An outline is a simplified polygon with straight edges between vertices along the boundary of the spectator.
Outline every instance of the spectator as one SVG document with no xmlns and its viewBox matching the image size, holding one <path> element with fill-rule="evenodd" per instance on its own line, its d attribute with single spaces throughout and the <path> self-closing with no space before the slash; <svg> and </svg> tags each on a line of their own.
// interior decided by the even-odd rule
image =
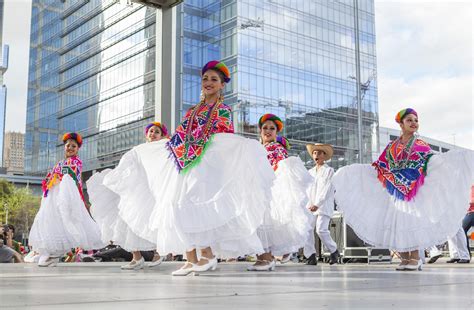
<svg viewBox="0 0 474 310">
<path fill-rule="evenodd" d="M 22 244 L 21 243 L 14 240 L 15 229 L 14 225 L 10 224 L 7 225 L 9 229 L 7 233 L 8 238 L 6 240 L 6 245 L 15 250 L 16 252 L 21 253 L 21 248 Z"/>
<path fill-rule="evenodd" d="M 121 260 L 128 261 L 132 260 L 132 253 L 129 252 L 121 248 L 121 247 L 111 244 L 106 247 L 93 254 L 94 255 L 88 257 L 84 257 L 83 261 L 85 262 L 96 261 L 100 261 L 107 262 Z M 144 261 L 152 261 L 154 256 L 154 251 L 140 251 L 141 256 L 144 258 Z"/>
<path fill-rule="evenodd" d="M 18 263 L 23 262 L 23 260 L 22 255 L 17 252 L 13 249 L 5 244 L 5 239 L 8 239 L 10 234 L 8 230 L 3 224 L 0 228 L 0 263 L 10 263 L 13 261 Z"/>
</svg>

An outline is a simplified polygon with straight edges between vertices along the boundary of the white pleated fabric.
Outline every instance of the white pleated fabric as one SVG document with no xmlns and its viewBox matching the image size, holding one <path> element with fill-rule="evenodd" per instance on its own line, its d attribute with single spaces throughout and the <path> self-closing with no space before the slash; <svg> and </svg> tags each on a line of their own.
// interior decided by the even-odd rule
<svg viewBox="0 0 474 310">
<path fill-rule="evenodd" d="M 474 169 L 474 157 L 472 152 L 458 150 L 432 156 L 429 162 L 425 181 L 414 198 L 409 202 L 396 199 L 388 193 L 377 178 L 377 174 L 373 166 L 357 164 L 341 168 L 336 173 L 333 178 L 333 183 L 337 192 L 335 196 L 338 207 L 342 212 L 346 222 L 363 241 L 376 247 L 387 248 L 403 252 L 415 250 L 422 248 L 429 248 L 433 245 L 445 243 L 447 236 L 454 236 L 459 228 L 459 224 L 466 213 L 469 203 L 470 188 L 473 181 Z"/>
<path fill-rule="evenodd" d="M 132 231 L 132 229 L 123 221 L 119 215 L 119 210 L 118 206 L 120 202 L 120 196 L 113 192 L 103 185 L 104 177 L 114 170 L 108 169 L 101 172 L 96 173 L 87 181 L 87 185 L 89 197 L 91 204 L 90 210 L 93 217 L 100 227 L 102 241 L 107 243 L 113 241 L 115 245 L 118 245 L 127 251 L 143 251 L 154 250 L 157 245 L 140 237 Z M 147 223 L 142 224 L 147 226 Z"/>
<path fill-rule="evenodd" d="M 81 198 L 77 187 L 73 179 L 68 175 L 64 175 L 61 182 L 50 189 L 47 197 L 42 197 L 41 206 L 36 216 L 29 235 L 29 243 L 35 251 L 43 255 L 62 255 L 75 247 L 79 247 L 88 250 L 101 248 L 107 244 L 101 241 L 99 227 L 89 214 Z"/>
<path fill-rule="evenodd" d="M 256 141 L 232 134 L 220 133 L 213 136 L 198 164 L 185 173 L 178 172 L 164 141 L 152 142 L 135 147 L 122 158 L 120 165 L 104 178 L 104 185 L 120 196 L 119 213 L 122 219 L 141 237 L 155 243 L 160 253 L 179 253 L 196 248 L 211 247 L 219 257 L 233 257 L 253 253 L 263 253 L 263 248 L 256 231 L 263 221 L 263 216 L 271 201 L 271 187 L 275 176 L 267 160 L 264 148 Z M 148 190 L 152 192 L 151 197 L 147 194 Z"/>
<path fill-rule="evenodd" d="M 272 188 L 272 200 L 270 209 L 267 210 L 263 224 L 258 230 L 258 234 L 262 242 L 265 252 L 271 252 L 275 255 L 282 255 L 296 252 L 304 246 L 312 229 L 312 224 L 313 216 L 307 208 L 309 200 L 307 189 L 313 180 L 299 157 L 292 156 L 278 162 L 278 168 L 275 172 L 276 178 Z"/>
</svg>

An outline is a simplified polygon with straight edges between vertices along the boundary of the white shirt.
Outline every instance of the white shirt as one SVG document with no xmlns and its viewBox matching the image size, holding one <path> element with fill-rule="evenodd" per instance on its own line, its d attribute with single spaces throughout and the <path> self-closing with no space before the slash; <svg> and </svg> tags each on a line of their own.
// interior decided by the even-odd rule
<svg viewBox="0 0 474 310">
<path fill-rule="evenodd" d="M 318 207 L 318 210 L 312 214 L 319 215 L 325 215 L 331 217 L 334 212 L 334 189 L 331 180 L 334 173 L 334 169 L 326 164 L 319 167 L 317 166 L 309 170 L 310 175 L 314 178 L 314 180 L 309 190 L 310 203 L 309 208 L 313 205 Z"/>
</svg>

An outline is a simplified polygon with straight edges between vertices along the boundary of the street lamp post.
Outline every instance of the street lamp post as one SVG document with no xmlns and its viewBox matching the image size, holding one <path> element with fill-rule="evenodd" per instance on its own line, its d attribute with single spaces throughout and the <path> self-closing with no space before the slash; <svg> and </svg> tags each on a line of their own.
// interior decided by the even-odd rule
<svg viewBox="0 0 474 310">
<path fill-rule="evenodd" d="M 360 55 L 359 36 L 359 32 L 358 9 L 358 0 L 353 0 L 354 8 L 354 15 L 355 37 L 355 49 L 356 71 L 356 82 L 357 88 L 356 86 L 357 96 L 357 108 L 358 116 L 357 114 L 358 122 L 358 147 L 359 151 L 358 158 L 359 163 L 363 163 L 362 154 L 362 147 L 363 143 L 362 134 L 362 111 L 361 92 L 360 85 L 361 85 L 360 62 Z"/>
<path fill-rule="evenodd" d="M 8 224 L 8 211 L 7 204 L 8 203 L 4 202 L 4 206 L 5 218 L 5 224 Z"/>
</svg>

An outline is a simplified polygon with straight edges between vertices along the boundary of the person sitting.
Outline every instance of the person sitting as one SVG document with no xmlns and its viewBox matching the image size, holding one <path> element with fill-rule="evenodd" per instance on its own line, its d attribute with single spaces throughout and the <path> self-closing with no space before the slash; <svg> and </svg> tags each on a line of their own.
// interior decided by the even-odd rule
<svg viewBox="0 0 474 310">
<path fill-rule="evenodd" d="M 0 228 L 0 263 L 9 263 L 14 262 L 19 263 L 23 262 L 23 258 L 22 255 L 7 245 L 8 243 L 8 239 L 10 238 L 11 234 L 4 228 L 6 227 L 2 225 Z"/>
</svg>

